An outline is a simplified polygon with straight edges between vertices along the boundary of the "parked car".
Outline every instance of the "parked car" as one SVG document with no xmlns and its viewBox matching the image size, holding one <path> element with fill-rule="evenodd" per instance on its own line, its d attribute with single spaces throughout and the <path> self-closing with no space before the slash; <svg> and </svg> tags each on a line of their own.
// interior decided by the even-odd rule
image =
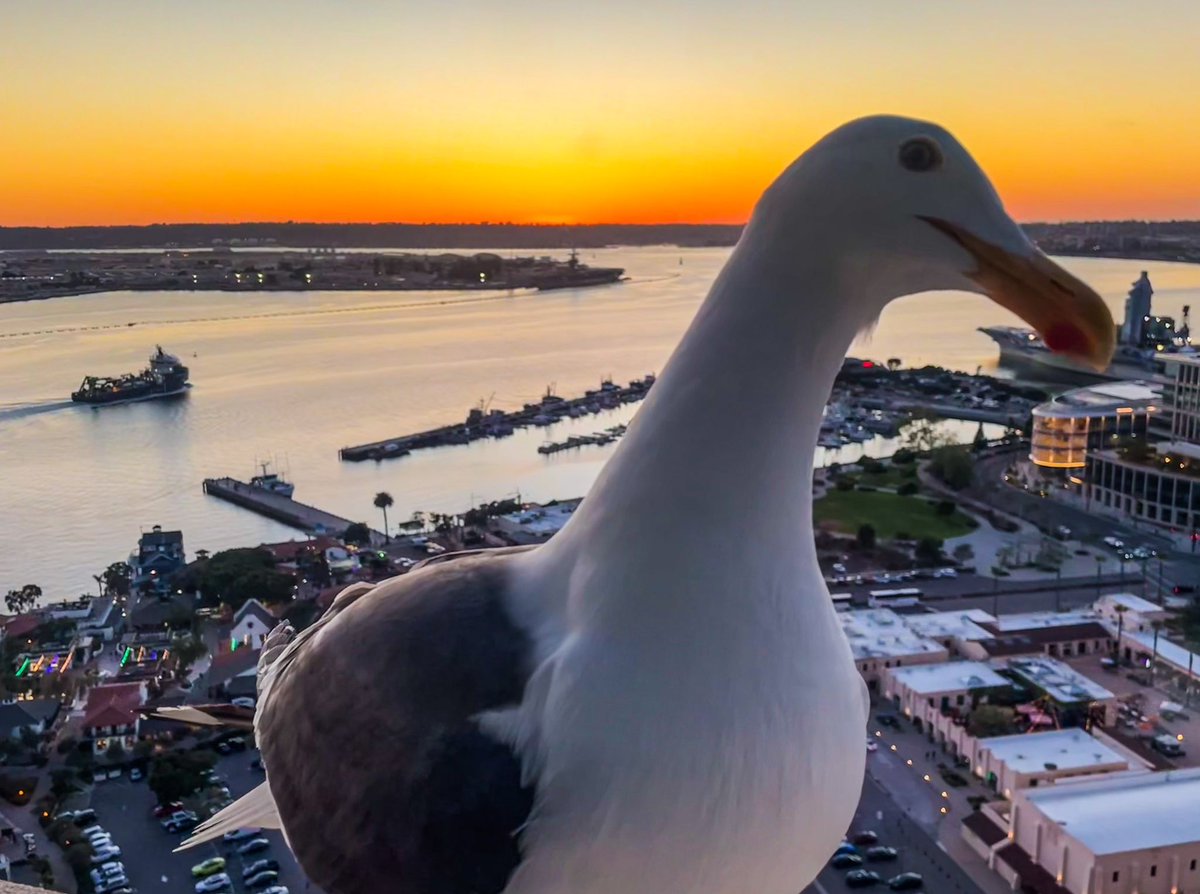
<svg viewBox="0 0 1200 894">
<path fill-rule="evenodd" d="M 858 850 L 853 844 L 848 841 L 843 840 L 839 845 L 835 852 L 835 855 L 845 853 L 857 854 Z"/>
<path fill-rule="evenodd" d="M 157 805 L 153 810 L 154 817 L 161 819 L 169 816 L 184 809 L 182 802 L 177 801 L 173 801 L 166 805 Z"/>
<path fill-rule="evenodd" d="M 81 825 L 80 832 L 86 837 L 98 833 L 104 833 L 105 831 L 102 826 L 94 823 L 85 827 Z"/>
<path fill-rule="evenodd" d="M 1070 528 L 1064 525 L 1060 525 L 1055 529 L 1055 533 L 1058 539 L 1063 540 L 1069 540 L 1072 532 Z"/>
<path fill-rule="evenodd" d="M 260 894 L 290 894 L 289 890 L 286 886 L 280 885 L 274 885 L 263 890 Z"/>
<path fill-rule="evenodd" d="M 262 829 L 255 827 L 249 827 L 245 828 L 240 828 L 223 834 L 223 840 L 230 843 L 256 837 L 260 835 Z"/>
<path fill-rule="evenodd" d="M 867 860 L 872 862 L 889 861 L 895 861 L 898 857 L 898 852 L 896 848 L 881 845 L 868 848 L 866 855 Z"/>
<path fill-rule="evenodd" d="M 1151 740 L 1151 747 L 1162 754 L 1173 757 L 1183 757 L 1186 753 L 1176 737 L 1169 734 L 1162 734 L 1155 737 Z"/>
<path fill-rule="evenodd" d="M 209 894 L 209 892 L 217 892 L 231 887 L 232 883 L 230 877 L 224 873 L 220 873 L 208 877 L 196 883 L 193 889 L 199 894 Z"/>
<path fill-rule="evenodd" d="M 917 890 L 923 888 L 923 878 L 919 873 L 911 872 L 904 872 L 890 879 L 888 883 L 889 888 L 893 890 Z"/>
<path fill-rule="evenodd" d="M 237 851 L 240 855 L 244 856 L 259 852 L 267 849 L 271 846 L 269 840 L 261 837 L 252 839 L 237 847 Z"/>
<path fill-rule="evenodd" d="M 132 890 L 129 886 L 129 879 L 123 874 L 101 880 L 99 884 L 94 884 L 95 891 L 99 894 L 120 894 L 120 892 L 128 892 Z"/>
<path fill-rule="evenodd" d="M 1124 542 L 1119 538 L 1110 535 L 1103 538 L 1103 543 L 1113 549 L 1118 550 L 1124 548 Z"/>
<path fill-rule="evenodd" d="M 878 747 L 877 743 L 872 739 L 868 738 L 866 741 L 866 749 L 868 753 L 872 753 L 877 751 Z"/>
<path fill-rule="evenodd" d="M 270 871 L 279 871 L 280 865 L 277 860 L 266 858 L 252 862 L 243 869 L 243 877 L 248 878 L 261 872 Z"/>
<path fill-rule="evenodd" d="M 89 808 L 79 810 L 74 812 L 73 817 L 76 824 L 81 826 L 97 822 L 97 814 L 95 810 Z"/>
<path fill-rule="evenodd" d="M 191 872 L 194 878 L 204 878 L 223 871 L 226 866 L 226 861 L 224 858 L 217 856 L 205 860 L 191 867 Z"/>
<path fill-rule="evenodd" d="M 879 884 L 883 881 L 880 875 L 873 871 L 862 869 L 855 869 L 846 873 L 845 880 L 847 886 L 852 888 L 869 887 Z"/>
<path fill-rule="evenodd" d="M 93 864 L 101 864 L 109 862 L 121 856 L 122 852 L 120 848 L 113 844 L 108 844 L 101 847 L 93 849 L 93 855 L 92 860 Z"/>
<path fill-rule="evenodd" d="M 141 768 L 137 767 L 134 767 L 130 769 L 129 777 L 131 781 L 136 782 L 141 780 L 144 778 L 144 774 Z"/>
<path fill-rule="evenodd" d="M 857 845 L 874 845 L 878 843 L 878 834 L 872 830 L 861 830 L 853 835 L 850 840 Z"/>
<path fill-rule="evenodd" d="M 269 887 L 273 885 L 278 881 L 279 873 L 275 871 L 265 871 L 244 880 L 245 887 L 253 889 Z"/>
<path fill-rule="evenodd" d="M 830 861 L 830 865 L 836 869 L 848 869 L 860 867 L 863 862 L 863 858 L 856 853 L 845 853 L 835 854 Z"/>
<path fill-rule="evenodd" d="M 178 811 L 160 824 L 168 832 L 176 833 L 188 830 L 194 827 L 199 821 L 198 815 L 191 811 Z"/>
</svg>

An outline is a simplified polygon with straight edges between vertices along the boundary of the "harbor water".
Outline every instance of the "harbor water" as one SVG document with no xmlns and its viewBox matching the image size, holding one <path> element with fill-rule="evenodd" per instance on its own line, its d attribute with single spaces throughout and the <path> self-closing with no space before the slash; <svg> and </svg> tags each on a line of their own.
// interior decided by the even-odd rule
<svg viewBox="0 0 1200 894">
<path fill-rule="evenodd" d="M 584 263 L 625 267 L 630 283 L 544 293 L 355 292 L 256 293 L 126 292 L 0 305 L 0 591 L 36 582 L 53 600 L 96 589 L 91 575 L 129 554 L 141 530 L 156 524 L 183 530 L 187 554 L 304 535 L 201 493 L 203 478 L 253 475 L 257 461 L 270 460 L 296 484 L 296 498 L 338 515 L 382 525 L 371 498 L 383 489 L 394 497 L 393 523 L 419 511 L 448 512 L 517 493 L 532 501 L 583 495 L 615 445 L 590 446 L 543 456 L 537 446 L 629 422 L 638 404 L 496 439 L 424 451 L 386 462 L 343 463 L 338 448 L 462 421 L 472 406 L 512 409 L 538 399 L 549 385 L 564 397 L 580 394 L 609 376 L 621 383 L 660 369 L 730 250 L 662 247 L 584 251 Z M 882 361 L 897 356 L 907 365 L 937 364 L 968 371 L 994 369 L 997 348 L 976 326 L 1014 324 L 1016 319 L 981 296 L 933 292 L 896 301 L 853 354 Z M 178 356 L 191 369 L 192 390 L 183 398 L 98 408 L 71 404 L 69 396 L 84 377 L 140 370 L 156 343 Z M 1066 258 L 1065 266 L 1100 290 L 1117 314 L 1129 285 L 1144 268 L 1155 286 L 1155 312 L 1179 317 L 1182 304 L 1200 305 L 1200 265 Z M 821 463 L 890 452 L 896 444 L 880 440 L 819 453 Z M 976 431 L 973 423 L 947 423 L 964 440 Z"/>
</svg>

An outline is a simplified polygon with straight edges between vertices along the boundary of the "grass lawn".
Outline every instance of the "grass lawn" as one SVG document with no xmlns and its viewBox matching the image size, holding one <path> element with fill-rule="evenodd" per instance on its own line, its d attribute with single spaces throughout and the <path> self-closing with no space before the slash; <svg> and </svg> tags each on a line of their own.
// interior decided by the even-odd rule
<svg viewBox="0 0 1200 894">
<path fill-rule="evenodd" d="M 917 475 L 905 473 L 915 469 L 915 464 L 896 466 L 888 465 L 878 474 L 866 472 L 857 474 L 857 478 L 860 484 L 867 486 L 879 488 L 897 488 L 908 481 L 919 485 Z"/>
<path fill-rule="evenodd" d="M 901 532 L 914 539 L 929 537 L 943 540 L 967 533 L 972 529 L 970 520 L 960 512 L 947 516 L 937 515 L 934 504 L 917 497 L 874 491 L 840 491 L 834 490 L 814 503 L 814 517 L 817 523 L 827 522 L 846 533 L 856 533 L 862 524 L 871 524 L 881 540 L 894 538 Z"/>
</svg>

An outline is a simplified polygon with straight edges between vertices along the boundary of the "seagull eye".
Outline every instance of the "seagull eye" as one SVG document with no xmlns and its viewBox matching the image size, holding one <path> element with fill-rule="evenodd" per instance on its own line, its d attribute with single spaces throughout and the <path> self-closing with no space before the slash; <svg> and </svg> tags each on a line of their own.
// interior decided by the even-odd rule
<svg viewBox="0 0 1200 894">
<path fill-rule="evenodd" d="M 899 161 L 905 169 L 915 172 L 926 172 L 939 168 L 943 160 L 941 149 L 931 140 L 923 137 L 908 140 L 899 149 Z"/>
</svg>

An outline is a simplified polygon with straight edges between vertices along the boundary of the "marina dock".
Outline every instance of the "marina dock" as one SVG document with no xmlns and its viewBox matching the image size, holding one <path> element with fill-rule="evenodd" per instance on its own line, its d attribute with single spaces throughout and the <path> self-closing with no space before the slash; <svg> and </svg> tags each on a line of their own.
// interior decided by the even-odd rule
<svg viewBox="0 0 1200 894">
<path fill-rule="evenodd" d="M 325 534 L 339 535 L 352 524 L 350 520 L 294 500 L 281 494 L 268 491 L 228 477 L 204 479 L 202 488 L 206 493 L 312 535 Z M 384 544 L 384 534 L 371 529 L 372 545 Z"/>
<path fill-rule="evenodd" d="M 587 391 L 582 397 L 562 398 L 549 391 L 539 402 L 527 405 L 516 411 L 488 410 L 485 404 L 471 410 L 465 422 L 361 445 L 345 447 L 339 451 L 339 459 L 352 462 L 398 458 L 419 449 L 469 443 L 479 439 L 507 437 L 518 428 L 550 425 L 565 418 L 577 418 L 643 400 L 656 379 L 652 374 L 633 380 L 624 386 L 614 384 L 611 380 L 603 380 L 599 389 Z"/>
</svg>

